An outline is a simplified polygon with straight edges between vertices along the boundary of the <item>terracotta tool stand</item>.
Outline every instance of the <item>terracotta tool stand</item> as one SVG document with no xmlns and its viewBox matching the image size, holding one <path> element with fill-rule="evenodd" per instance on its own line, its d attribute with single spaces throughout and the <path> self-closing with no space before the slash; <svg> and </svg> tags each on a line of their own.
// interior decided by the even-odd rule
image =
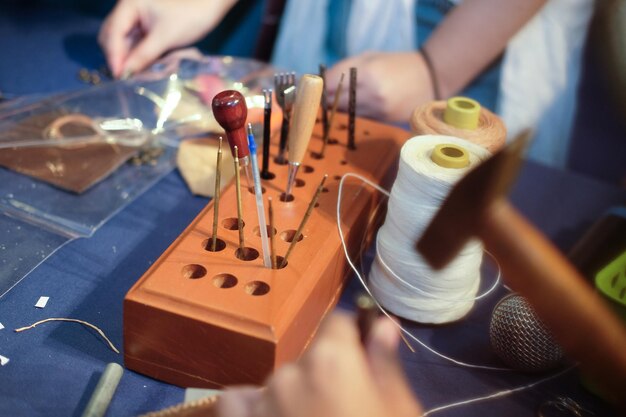
<svg viewBox="0 0 626 417">
<path fill-rule="evenodd" d="M 263 266 L 255 200 L 252 190 L 242 189 L 246 247 L 243 254 L 238 245 L 237 215 L 234 183 L 223 191 L 219 209 L 218 251 L 209 251 L 214 208 L 211 202 L 128 292 L 124 301 L 124 336 L 125 364 L 128 368 L 175 385 L 212 388 L 243 383 L 260 384 L 275 368 L 298 357 L 313 337 L 323 317 L 335 306 L 348 274 L 348 268 L 337 231 L 336 218 L 339 179 L 347 172 L 357 173 L 387 187 L 394 179 L 400 147 L 412 134 L 404 130 L 363 119 L 356 119 L 356 150 L 347 149 L 347 115 L 337 114 L 324 158 L 315 157 L 322 147 L 322 124 L 317 122 L 293 191 L 293 201 L 283 201 L 288 165 L 272 165 L 273 179 L 263 181 L 264 200 L 271 196 L 273 200 L 276 232 L 276 253 L 283 256 L 323 175 L 329 175 L 325 188 L 304 230 L 303 235 L 283 269 L 270 269 Z M 367 225 L 375 224 L 381 195 L 358 180 L 346 179 L 342 195 L 342 224 L 351 256 L 357 256 L 362 246 L 369 243 L 375 230 Z M 279 149 L 271 147 L 272 160 Z"/>
</svg>

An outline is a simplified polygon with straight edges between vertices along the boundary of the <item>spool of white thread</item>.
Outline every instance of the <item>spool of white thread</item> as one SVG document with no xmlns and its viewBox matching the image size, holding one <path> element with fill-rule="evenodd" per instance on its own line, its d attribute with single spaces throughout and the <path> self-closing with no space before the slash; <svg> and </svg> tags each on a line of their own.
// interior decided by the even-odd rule
<svg viewBox="0 0 626 417">
<path fill-rule="evenodd" d="M 480 146 L 456 137 L 437 135 L 415 136 L 406 142 L 401 150 L 399 171 L 391 192 L 385 221 L 377 234 L 377 254 L 369 274 L 369 286 L 379 303 L 394 314 L 418 322 L 439 324 L 457 320 L 463 317 L 473 306 L 480 283 L 480 268 L 483 250 L 481 243 L 476 240 L 468 242 L 456 258 L 445 269 L 434 271 L 415 249 L 415 244 L 434 216 L 453 185 L 467 172 L 489 156 L 489 152 Z M 437 145 L 447 145 L 437 154 L 458 164 L 464 158 L 469 161 L 465 167 L 445 167 L 435 163 L 431 157 Z M 463 149 L 467 155 L 462 158 Z"/>
</svg>

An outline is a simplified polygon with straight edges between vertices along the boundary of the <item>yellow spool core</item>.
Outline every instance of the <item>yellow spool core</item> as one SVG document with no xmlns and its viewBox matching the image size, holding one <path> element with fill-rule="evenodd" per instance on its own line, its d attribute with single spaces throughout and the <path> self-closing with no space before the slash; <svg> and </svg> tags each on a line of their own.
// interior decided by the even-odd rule
<svg viewBox="0 0 626 417">
<path fill-rule="evenodd" d="M 457 128 L 472 130 L 478 127 L 480 112 L 480 104 L 476 101 L 472 99 L 464 97 L 454 97 L 447 100 L 447 106 L 444 112 L 443 118 L 446 123 Z"/>
<path fill-rule="evenodd" d="M 463 168 L 469 165 L 469 153 L 463 148 L 454 144 L 440 144 L 435 146 L 431 154 L 431 160 L 438 165 L 445 168 Z"/>
</svg>

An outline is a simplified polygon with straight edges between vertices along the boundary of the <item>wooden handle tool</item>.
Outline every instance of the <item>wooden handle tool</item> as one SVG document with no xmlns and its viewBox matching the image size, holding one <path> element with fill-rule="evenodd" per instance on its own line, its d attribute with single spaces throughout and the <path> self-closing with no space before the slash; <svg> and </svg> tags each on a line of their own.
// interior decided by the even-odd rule
<svg viewBox="0 0 626 417">
<path fill-rule="evenodd" d="M 309 144 L 319 107 L 322 93 L 323 85 L 322 78 L 316 75 L 304 74 L 298 83 L 296 99 L 292 119 L 292 124 L 289 133 L 288 144 L 289 148 L 288 153 L 289 169 L 288 182 L 285 196 L 289 196 L 297 173 L 297 170 L 303 159 Z"/>
<path fill-rule="evenodd" d="M 237 91 L 233 90 L 226 90 L 217 94 L 212 101 L 212 108 L 215 119 L 225 131 L 231 150 L 233 157 L 237 156 L 235 153 L 235 146 L 238 150 L 240 159 L 246 158 L 249 154 L 246 129 L 245 125 L 248 111 L 243 95 Z"/>
</svg>

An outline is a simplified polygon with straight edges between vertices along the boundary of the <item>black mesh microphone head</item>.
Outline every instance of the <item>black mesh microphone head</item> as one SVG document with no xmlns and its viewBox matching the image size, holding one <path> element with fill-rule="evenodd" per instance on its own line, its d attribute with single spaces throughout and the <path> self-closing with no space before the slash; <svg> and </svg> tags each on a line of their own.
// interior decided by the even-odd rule
<svg viewBox="0 0 626 417">
<path fill-rule="evenodd" d="M 528 372 L 539 372 L 551 369 L 559 365 L 563 359 L 563 353 L 561 348 L 554 340 L 549 330 L 525 298 L 517 294 L 510 294 L 503 298 L 496 306 L 493 311 L 490 326 L 490 339 L 492 348 L 499 357 L 512 368 Z"/>
</svg>

